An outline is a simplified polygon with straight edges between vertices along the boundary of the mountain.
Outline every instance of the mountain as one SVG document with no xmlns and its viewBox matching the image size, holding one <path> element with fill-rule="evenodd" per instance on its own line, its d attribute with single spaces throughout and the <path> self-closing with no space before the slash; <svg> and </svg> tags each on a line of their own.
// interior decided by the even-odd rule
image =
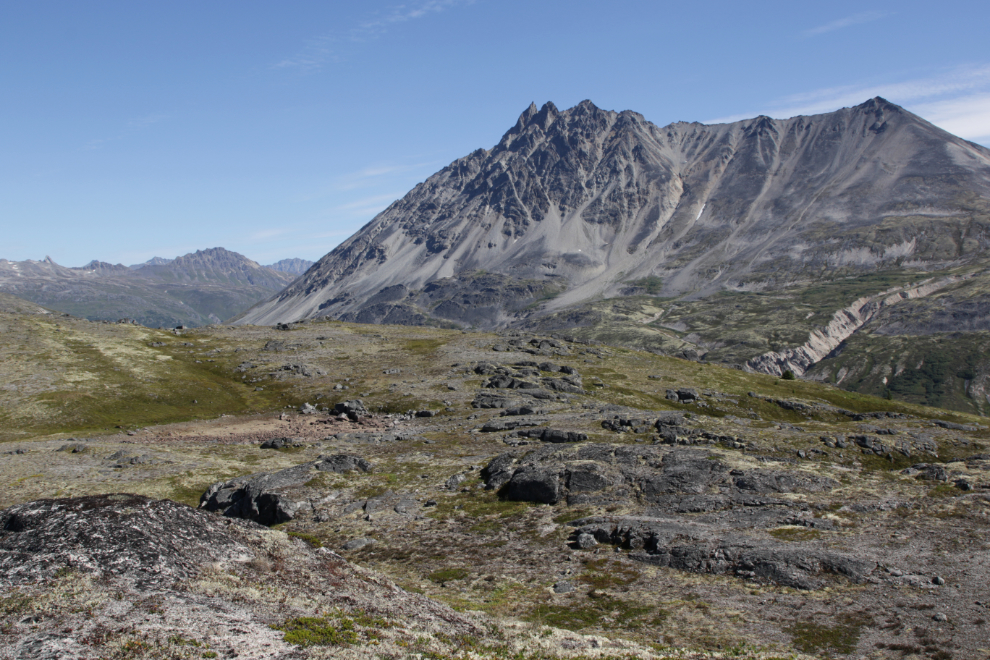
<svg viewBox="0 0 990 660">
<path fill-rule="evenodd" d="M 273 264 L 267 265 L 266 267 L 276 271 L 297 275 L 301 275 L 307 271 L 315 262 L 303 259 L 295 258 L 281 260 Z"/>
<path fill-rule="evenodd" d="M 880 97 L 830 113 L 779 120 L 763 116 L 720 126 L 681 122 L 660 128 L 636 113 L 605 111 L 586 101 L 562 113 L 552 104 L 530 106 L 494 148 L 477 150 L 428 178 L 322 259 L 292 285 L 242 315 L 236 322 L 263 324 L 318 317 L 377 323 L 448 324 L 486 328 L 528 327 L 611 341 L 778 374 L 786 370 L 884 394 L 893 375 L 915 366 L 898 363 L 898 349 L 872 347 L 884 355 L 884 364 L 828 366 L 844 348 L 868 333 L 885 346 L 894 346 L 875 332 L 905 300 L 916 307 L 933 295 L 948 318 L 970 319 L 956 327 L 981 331 L 990 283 L 985 273 L 990 227 L 990 151 L 952 135 Z M 942 404 L 982 408 L 990 403 L 970 386 L 984 377 L 974 372 L 974 379 L 957 378 Z M 940 333 L 945 323 L 914 323 L 911 332 Z M 915 387 L 914 398 L 925 401 L 938 386 Z M 807 343 L 816 345 L 803 359 L 793 359 Z"/>
<path fill-rule="evenodd" d="M 155 258 L 136 268 L 96 261 L 79 268 L 69 268 L 58 265 L 49 256 L 43 261 L 11 262 L 0 258 L 0 290 L 49 308 L 93 320 L 134 319 L 146 326 L 204 325 L 221 322 L 282 288 L 292 281 L 291 276 L 262 266 L 240 254 L 219 247 L 184 255 L 172 260 Z"/>
<path fill-rule="evenodd" d="M 131 265 L 130 268 L 135 269 L 139 269 L 151 265 L 165 265 L 172 262 L 174 259 L 168 259 L 155 256 L 149 260 L 143 263 Z"/>
</svg>

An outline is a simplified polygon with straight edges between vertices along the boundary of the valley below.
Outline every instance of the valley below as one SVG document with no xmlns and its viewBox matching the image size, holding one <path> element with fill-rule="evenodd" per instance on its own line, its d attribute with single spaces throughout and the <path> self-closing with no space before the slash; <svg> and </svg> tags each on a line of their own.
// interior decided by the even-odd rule
<svg viewBox="0 0 990 660">
<path fill-rule="evenodd" d="M 428 657 L 433 658 L 981 658 L 989 654 L 990 429 L 981 416 L 842 390 L 826 382 L 794 380 L 624 347 L 547 330 L 478 331 L 311 320 L 270 327 L 214 325 L 190 330 L 155 330 L 130 324 L 86 321 L 5 296 L 0 299 L 0 509 L 0 655 L 16 658 Z"/>
</svg>

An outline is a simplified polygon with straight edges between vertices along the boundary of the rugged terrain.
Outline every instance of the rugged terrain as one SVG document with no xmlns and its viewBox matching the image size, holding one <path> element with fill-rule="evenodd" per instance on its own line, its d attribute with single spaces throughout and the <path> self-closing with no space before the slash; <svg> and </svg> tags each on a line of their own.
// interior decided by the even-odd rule
<svg viewBox="0 0 990 660">
<path fill-rule="evenodd" d="M 658 128 L 633 111 L 605 111 L 586 101 L 563 112 L 550 104 L 529 107 L 495 147 L 471 152 L 421 183 L 324 258 L 295 283 L 240 316 L 238 323 L 271 324 L 306 318 L 489 329 L 512 328 L 556 332 L 675 355 L 736 364 L 775 375 L 787 370 L 829 380 L 845 388 L 982 413 L 988 407 L 984 386 L 990 367 L 975 359 L 946 375 L 943 387 L 917 367 L 923 355 L 900 364 L 901 347 L 919 335 L 958 349 L 986 341 L 987 244 L 990 219 L 990 151 L 951 135 L 886 100 L 878 98 L 828 114 L 778 120 L 764 117 L 716 126 L 681 122 Z M 871 350 L 884 356 L 860 370 L 861 360 L 836 359 L 848 339 L 869 333 Z M 891 365 L 904 378 L 930 385 L 886 387 Z"/>
<path fill-rule="evenodd" d="M 306 272 L 315 262 L 303 259 L 295 258 L 290 259 L 284 259 L 272 264 L 266 265 L 265 267 L 273 270 L 298 276 Z"/>
<path fill-rule="evenodd" d="M 217 322 L 235 315 L 260 300 L 282 289 L 294 279 L 302 263 L 287 263 L 276 269 L 263 266 L 237 253 L 220 248 L 211 248 L 168 260 L 157 257 L 143 264 L 131 267 L 94 261 L 81 268 L 62 267 L 51 260 L 11 262 L 0 258 L 0 290 L 57 310 L 93 320 L 131 319 L 150 327 L 199 326 Z"/>
<path fill-rule="evenodd" d="M 593 657 L 756 657 L 978 658 L 990 656 L 987 519 L 990 508 L 990 432 L 980 417 L 855 393 L 812 381 L 791 380 L 550 334 L 466 332 L 425 327 L 308 322 L 272 327 L 222 327 L 169 331 L 75 319 L 5 296 L 0 309 L 0 466 L 0 567 L 0 648 L 11 657 Z"/>
</svg>

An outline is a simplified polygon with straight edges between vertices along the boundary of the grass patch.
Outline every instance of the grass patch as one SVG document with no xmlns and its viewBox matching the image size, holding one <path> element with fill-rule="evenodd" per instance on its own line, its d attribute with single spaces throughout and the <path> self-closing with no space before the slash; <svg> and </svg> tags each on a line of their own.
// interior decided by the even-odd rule
<svg viewBox="0 0 990 660">
<path fill-rule="evenodd" d="M 4 616 L 21 613 L 26 611 L 31 607 L 32 601 L 30 597 L 17 594 L 0 597 L 0 616 Z"/>
<path fill-rule="evenodd" d="M 809 621 L 797 622 L 784 630 L 792 636 L 792 642 L 795 648 L 805 653 L 818 655 L 824 653 L 830 656 L 834 654 L 847 655 L 855 652 L 861 635 L 861 628 L 869 623 L 868 619 L 854 615 L 844 615 L 834 626 L 828 626 L 823 623 Z"/>
<path fill-rule="evenodd" d="M 814 540 L 820 538 L 821 532 L 815 529 L 802 527 L 781 527 L 769 531 L 770 535 L 779 540 L 790 542 L 794 542 Z"/>
<path fill-rule="evenodd" d="M 458 568 L 453 568 L 449 569 L 443 569 L 432 572 L 426 577 L 437 584 L 444 584 L 453 581 L 461 580 L 467 577 L 469 573 L 466 569 Z"/>
<path fill-rule="evenodd" d="M 219 480 L 212 480 L 207 483 L 189 484 L 184 482 L 184 476 L 176 476 L 168 479 L 167 482 L 171 491 L 168 499 L 194 507 L 198 507 L 200 502 L 200 498 L 209 486 Z"/>
<path fill-rule="evenodd" d="M 610 588 L 627 586 L 637 581 L 642 574 L 635 569 L 624 565 L 620 562 L 603 559 L 584 561 L 587 572 L 581 575 L 578 579 L 598 590 Z"/>
<path fill-rule="evenodd" d="M 508 520 L 522 515 L 530 509 L 540 505 L 528 502 L 501 500 L 492 492 L 469 491 L 471 492 L 459 494 L 457 498 L 444 498 L 439 501 L 437 506 L 427 515 L 438 520 L 444 520 L 461 515 L 481 519 L 495 516 L 494 521 L 501 526 Z M 490 520 L 478 520 L 475 526 L 481 526 L 477 531 L 482 531 L 489 528 L 487 524 Z M 458 505 L 461 509 L 454 509 Z"/>
<path fill-rule="evenodd" d="M 315 535 L 299 532 L 290 531 L 286 534 L 291 537 L 297 538 L 305 542 L 314 548 L 320 548 L 324 545 L 321 539 Z"/>
<path fill-rule="evenodd" d="M 415 355 L 424 356 L 432 355 L 442 346 L 446 343 L 443 339 L 414 339 L 404 341 L 404 350 Z"/>
<path fill-rule="evenodd" d="M 667 612 L 654 607 L 638 605 L 603 594 L 592 592 L 588 595 L 592 598 L 588 603 L 574 606 L 550 604 L 541 604 L 529 612 L 524 618 L 531 622 L 576 631 L 590 628 L 615 626 L 629 630 L 634 630 L 647 625 L 660 626 L 667 617 Z"/>
<path fill-rule="evenodd" d="M 300 617 L 288 620 L 281 624 L 271 626 L 273 629 L 283 631 L 285 642 L 303 647 L 318 646 L 348 646 L 358 642 L 358 635 L 354 628 L 354 623 L 351 619 L 343 618 L 336 620 L 325 617 Z"/>
<path fill-rule="evenodd" d="M 582 509 L 584 508 L 562 512 L 553 518 L 553 522 L 559 525 L 563 525 L 573 521 L 581 519 L 590 515 L 593 510 L 589 509 Z"/>
<path fill-rule="evenodd" d="M 965 493 L 953 485 L 942 484 L 932 488 L 927 491 L 926 496 L 928 497 L 937 499 L 955 497 L 956 497 Z"/>
</svg>

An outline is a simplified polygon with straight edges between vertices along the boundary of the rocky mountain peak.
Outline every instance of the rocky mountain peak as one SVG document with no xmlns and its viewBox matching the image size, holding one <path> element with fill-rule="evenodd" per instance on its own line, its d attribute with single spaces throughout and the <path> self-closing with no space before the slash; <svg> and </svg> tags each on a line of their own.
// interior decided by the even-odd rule
<svg viewBox="0 0 990 660">
<path fill-rule="evenodd" d="M 528 296 L 550 296 L 524 313 L 519 298 L 492 291 L 483 325 L 505 325 L 622 293 L 629 281 L 662 280 L 661 296 L 700 295 L 755 286 L 775 288 L 835 266 L 871 268 L 908 250 L 935 254 L 936 234 L 916 223 L 890 224 L 890 210 L 924 204 L 939 209 L 939 217 L 972 213 L 962 200 L 990 195 L 990 152 L 953 136 L 877 97 L 857 107 L 819 115 L 779 119 L 763 116 L 728 124 L 675 123 L 659 128 L 634 111 L 605 111 L 588 100 L 561 112 L 552 102 L 530 105 L 490 151 L 480 149 L 437 172 L 335 249 L 289 288 L 245 315 L 246 322 L 275 323 L 316 315 L 362 320 L 439 318 L 477 322 L 467 304 L 479 287 L 524 285 Z M 887 222 L 880 245 L 867 228 Z"/>
<path fill-rule="evenodd" d="M 221 247 L 200 250 L 176 258 L 173 263 L 178 266 L 198 265 L 216 267 L 242 267 L 261 268 L 259 264 L 238 253 L 229 251 Z"/>
<path fill-rule="evenodd" d="M 290 258 L 281 260 L 273 264 L 267 265 L 264 267 L 280 272 L 288 273 L 294 275 L 302 275 L 314 262 L 308 260 L 296 258 Z"/>
<path fill-rule="evenodd" d="M 93 260 L 77 270 L 93 271 L 103 273 L 116 273 L 129 271 L 129 268 L 121 264 L 111 264 L 107 262 L 103 262 L 98 260 Z"/>
</svg>

